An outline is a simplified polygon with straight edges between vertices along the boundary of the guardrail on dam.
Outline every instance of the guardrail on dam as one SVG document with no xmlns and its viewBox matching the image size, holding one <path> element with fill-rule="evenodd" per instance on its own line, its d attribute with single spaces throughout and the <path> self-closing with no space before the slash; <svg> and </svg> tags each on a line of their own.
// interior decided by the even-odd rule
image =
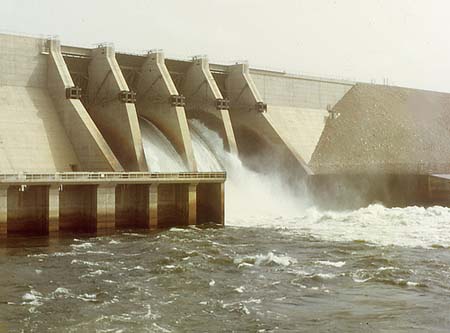
<svg viewBox="0 0 450 333">
<path fill-rule="evenodd" d="M 0 174 L 0 236 L 27 234 L 47 235 L 62 232 L 110 232 L 118 228 L 132 228 L 151 229 L 163 227 L 209 223 L 224 224 L 224 189 L 225 173 L 142 173 L 138 172 L 124 173 L 85 173 Z"/>
</svg>

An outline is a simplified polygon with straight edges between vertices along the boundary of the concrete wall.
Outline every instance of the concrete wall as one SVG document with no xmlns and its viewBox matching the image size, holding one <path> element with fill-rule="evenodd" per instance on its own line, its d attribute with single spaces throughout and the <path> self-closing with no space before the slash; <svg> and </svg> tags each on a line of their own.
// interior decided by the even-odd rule
<svg viewBox="0 0 450 333">
<path fill-rule="evenodd" d="M 4 35 L 0 36 L 0 172 L 18 172 L 22 171 L 39 172 L 72 171 L 72 167 L 81 164 L 60 120 L 57 111 L 47 90 L 47 55 L 40 54 L 47 42 L 40 39 Z"/>
<path fill-rule="evenodd" d="M 214 223 L 222 224 L 224 220 L 224 184 L 220 183 L 216 184 L 197 184 L 197 224 Z"/>
<path fill-rule="evenodd" d="M 0 85 L 5 86 L 31 87 L 36 88 L 46 88 L 47 84 L 47 55 L 40 53 L 46 49 L 46 40 L 34 38 L 11 35 L 0 34 Z"/>
<path fill-rule="evenodd" d="M 307 164 L 309 162 L 319 140 L 329 114 L 327 110 L 313 109 L 309 109 L 297 107 L 276 106 L 270 105 L 266 117 L 271 124 L 277 131 L 285 143 L 290 146 L 290 149 L 297 152 Z"/>
<path fill-rule="evenodd" d="M 96 186 L 92 185 L 72 185 L 68 186 L 64 186 L 62 191 L 60 193 L 60 207 L 59 211 L 60 217 L 59 226 L 59 230 L 65 232 L 95 232 L 96 230 L 95 210 L 96 206 Z"/>
<path fill-rule="evenodd" d="M 21 191 L 19 186 L 12 186 L 8 188 L 8 197 L 7 204 L 8 210 L 7 214 L 8 218 L 7 229 L 8 234 L 12 235 L 17 234 L 30 234 L 47 235 L 49 231 L 48 206 L 48 186 L 36 186 L 28 187 Z"/>
<path fill-rule="evenodd" d="M 192 146 L 191 138 L 184 108 L 180 106 L 172 106 L 169 100 L 171 95 L 178 95 L 178 92 L 164 63 L 164 55 L 159 52 L 149 54 L 144 64 L 142 65 L 140 78 L 137 83 L 137 101 L 136 105 L 139 115 L 149 120 L 165 134 L 167 138 L 171 141 L 175 148 L 181 156 L 189 171 L 196 171 L 197 168 Z"/>
<path fill-rule="evenodd" d="M 158 187 L 158 226 L 163 228 L 167 227 L 188 225 L 189 221 L 189 184 L 160 184 Z"/>
<path fill-rule="evenodd" d="M 78 157 L 80 164 L 77 168 L 81 171 L 123 171 L 122 167 L 106 142 L 79 99 L 70 99 L 66 98 L 66 88 L 70 88 L 75 86 L 62 56 L 59 41 L 53 40 L 49 40 L 48 73 L 48 87 L 55 106 L 58 111 L 63 125 Z"/>
<path fill-rule="evenodd" d="M 92 50 L 92 58 L 89 65 L 89 74 L 88 91 L 89 97 L 87 109 L 98 128 L 125 170 L 130 171 L 148 171 L 143 150 L 141 135 L 136 110 L 134 104 L 130 103 L 124 103 L 119 100 L 119 93 L 122 91 L 130 91 L 117 63 L 113 47 L 100 47 Z"/>
<path fill-rule="evenodd" d="M 116 188 L 116 228 L 139 228 L 146 229 L 150 227 L 152 221 L 150 221 L 150 212 L 151 208 L 150 201 L 150 185 L 118 185 Z"/>
<path fill-rule="evenodd" d="M 226 86 L 227 96 L 230 100 L 230 114 L 241 158 L 253 168 L 268 171 L 278 170 L 281 172 L 286 172 L 300 176 L 310 173 L 310 170 L 300 154 L 293 146 L 283 140 L 280 130 L 272 124 L 270 115 L 271 111 L 271 106 L 267 105 L 267 112 L 259 112 L 257 109 L 257 103 L 264 103 L 250 75 L 247 64 L 238 64 L 230 67 L 227 77 Z"/>
<path fill-rule="evenodd" d="M 267 117 L 272 125 L 292 151 L 299 155 L 308 164 L 324 128 L 328 112 L 352 87 L 355 83 L 344 81 L 332 80 L 309 77 L 297 76 L 288 74 L 252 69 L 250 73 L 262 99 L 269 105 L 269 111 Z"/>
<path fill-rule="evenodd" d="M 326 110 L 328 106 L 333 107 L 352 87 L 354 83 L 350 82 L 297 76 L 281 73 L 258 70 L 251 70 L 250 72 L 253 80 L 262 98 L 267 104 L 280 106 L 305 108 L 312 109 L 322 109 Z"/>
</svg>

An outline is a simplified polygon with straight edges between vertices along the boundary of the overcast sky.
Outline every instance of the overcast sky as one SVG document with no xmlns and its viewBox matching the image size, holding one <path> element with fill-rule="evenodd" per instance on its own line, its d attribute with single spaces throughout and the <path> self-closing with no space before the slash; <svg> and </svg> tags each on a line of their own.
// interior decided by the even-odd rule
<svg viewBox="0 0 450 333">
<path fill-rule="evenodd" d="M 442 0 L 187 0 L 79 0 L 73 1 L 51 0 L 0 0 L 0 32 L 10 32 L 51 35 L 58 35 L 63 44 L 92 46 L 100 42 L 113 42 L 117 50 L 140 51 L 158 48 L 164 50 L 167 56 L 185 57 L 204 54 L 208 55 L 211 61 L 228 62 L 239 60 L 248 60 L 251 66 L 300 73 L 382 83 L 384 78 L 397 85 L 450 92 L 450 1 Z"/>
</svg>

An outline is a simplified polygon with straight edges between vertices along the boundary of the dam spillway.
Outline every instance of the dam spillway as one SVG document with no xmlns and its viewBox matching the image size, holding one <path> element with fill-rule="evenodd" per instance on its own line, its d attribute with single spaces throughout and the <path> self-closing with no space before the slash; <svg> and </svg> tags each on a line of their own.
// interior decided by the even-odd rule
<svg viewBox="0 0 450 333">
<path fill-rule="evenodd" d="M 447 203 L 441 189 L 438 196 L 435 188 L 446 189 L 448 178 L 435 176 L 450 174 L 447 153 L 449 94 L 296 75 L 252 68 L 246 62 L 227 65 L 210 63 L 206 57 L 194 57 L 190 60 L 167 59 L 161 51 L 138 54 L 115 52 L 113 45 L 105 44 L 92 48 L 60 45 L 59 40 L 0 34 L 0 172 L 1 176 L 0 235 L 32 231 L 43 234 L 65 229 L 107 230 L 127 226 L 127 220 L 136 220 L 132 226 L 146 228 L 178 224 L 224 223 L 225 171 L 229 174 L 229 188 L 256 187 L 260 194 L 231 192 L 240 201 L 229 198 L 235 207 L 250 207 L 251 198 L 270 208 L 271 187 L 294 189 L 306 186 L 306 196 L 320 206 L 343 208 L 353 205 L 362 206 L 375 202 L 398 205 Z M 40 175 L 45 175 L 40 182 L 29 181 Z M 140 181 L 130 181 L 133 175 L 140 175 Z"/>
</svg>

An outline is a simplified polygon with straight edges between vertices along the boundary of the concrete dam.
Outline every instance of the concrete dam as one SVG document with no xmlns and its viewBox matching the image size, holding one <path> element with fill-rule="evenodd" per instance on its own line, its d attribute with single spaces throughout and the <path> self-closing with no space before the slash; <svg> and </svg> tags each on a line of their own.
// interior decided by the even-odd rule
<svg viewBox="0 0 450 333">
<path fill-rule="evenodd" d="M 268 177 L 279 177 L 286 187 L 302 188 L 302 196 L 320 206 L 335 208 L 360 207 L 377 201 L 387 205 L 448 204 L 450 157 L 450 94 L 303 76 L 251 68 L 245 62 L 228 65 L 209 63 L 206 57 L 195 57 L 189 60 L 166 59 L 160 50 L 143 54 L 118 53 L 108 44 L 87 48 L 61 45 L 59 40 L 0 34 L 0 236 L 31 233 L 44 235 L 67 231 L 106 232 L 119 228 L 151 228 L 210 223 L 223 224 L 225 219 L 225 180 L 231 169 L 245 168 Z M 229 186 L 239 187 L 238 180 Z M 271 192 L 270 183 L 264 191 Z"/>
</svg>

